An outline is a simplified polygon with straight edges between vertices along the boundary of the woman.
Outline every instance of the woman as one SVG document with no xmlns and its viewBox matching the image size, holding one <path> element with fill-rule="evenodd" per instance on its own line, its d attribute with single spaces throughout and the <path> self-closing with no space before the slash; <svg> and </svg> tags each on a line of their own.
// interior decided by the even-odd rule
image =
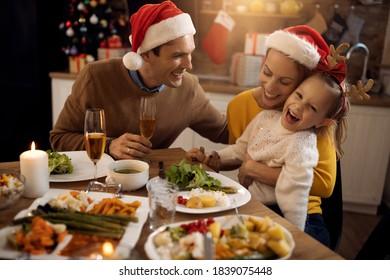
<svg viewBox="0 0 390 280">
<path fill-rule="evenodd" d="M 230 134 L 228 142 L 233 143 L 243 132 L 251 120 L 263 109 L 278 109 L 282 107 L 287 98 L 302 80 L 306 78 L 311 72 L 316 70 L 318 62 L 324 51 L 329 49 L 326 43 L 318 32 L 306 26 L 295 26 L 271 33 L 267 40 L 267 53 L 259 77 L 261 87 L 242 92 L 229 103 L 227 114 Z M 321 197 L 328 197 L 332 194 L 336 176 L 336 153 L 331 140 L 326 135 L 318 138 L 317 147 L 319 154 L 319 162 L 314 171 L 314 178 L 309 198 L 308 209 L 308 216 L 305 231 L 325 245 L 330 246 L 329 233 L 322 217 Z M 238 176 L 240 184 L 248 187 L 254 180 L 275 186 L 281 170 L 280 168 L 270 168 L 266 164 L 254 161 L 247 155 L 240 168 Z M 280 213 L 277 206 L 270 207 Z"/>
</svg>

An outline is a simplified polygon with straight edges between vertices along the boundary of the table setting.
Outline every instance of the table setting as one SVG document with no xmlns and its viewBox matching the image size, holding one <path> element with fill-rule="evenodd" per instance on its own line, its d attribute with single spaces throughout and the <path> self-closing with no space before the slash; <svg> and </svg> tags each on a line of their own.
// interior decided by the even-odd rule
<svg viewBox="0 0 390 280">
<path fill-rule="evenodd" d="M 116 161 L 111 158 L 111 160 L 103 160 L 107 155 L 103 154 L 97 165 L 97 170 L 102 169 L 101 173 L 97 172 L 97 184 L 93 190 L 86 191 L 94 180 L 93 173 L 79 180 L 71 177 L 67 180 L 63 178 L 58 180 L 48 178 L 50 188 L 39 198 L 22 197 L 7 208 L 0 210 L 4 218 L 0 225 L 0 259 L 18 259 L 22 255 L 16 250 L 11 250 L 6 237 L 14 230 L 12 222 L 24 216 L 28 216 L 32 210 L 59 196 L 70 193 L 74 191 L 83 192 L 97 203 L 106 198 L 119 198 L 124 203 L 131 203 L 138 200 L 141 204 L 134 213 L 138 223 L 129 223 L 124 233 L 114 247 L 111 253 L 102 253 L 104 242 L 100 242 L 98 246 L 93 246 L 93 241 L 89 246 L 94 248 L 88 256 L 62 256 L 57 253 L 65 248 L 69 238 L 64 240 L 52 252 L 34 256 L 29 255 L 28 259 L 90 259 L 162 259 L 163 257 L 156 254 L 156 245 L 153 241 L 156 235 L 171 226 L 184 226 L 202 220 L 214 219 L 222 224 L 220 233 L 229 231 L 234 223 L 238 222 L 236 211 L 246 220 L 250 218 L 269 219 L 276 225 L 280 225 L 283 233 L 287 237 L 288 253 L 282 257 L 272 256 L 271 259 L 340 259 L 341 257 L 302 232 L 259 202 L 253 200 L 247 190 L 236 182 L 203 166 L 208 176 L 221 182 L 223 186 L 236 187 L 237 193 L 227 195 L 231 197 L 229 206 L 217 206 L 198 208 L 189 208 L 174 201 L 175 209 L 172 219 L 151 229 L 150 224 L 150 209 L 147 185 L 159 178 L 166 182 L 166 178 L 161 178 L 161 169 L 166 171 L 173 165 L 180 164 L 186 156 L 185 151 L 180 148 L 154 150 L 148 157 L 148 178 L 140 187 L 130 191 L 121 189 L 119 196 L 116 188 L 106 189 L 107 184 L 108 166 Z M 20 171 L 21 162 L 11 162 L 7 163 L 0 163 L 0 168 L 11 169 Z M 78 162 L 87 160 L 79 155 L 75 156 L 68 152 L 63 152 L 71 157 L 75 168 L 73 172 L 77 172 Z M 191 190 L 176 192 L 176 200 L 179 195 L 188 200 Z M 213 258 L 205 255 L 207 250 L 202 246 L 202 254 L 195 257 L 200 259 Z M 200 244 L 207 244 L 206 234 L 201 234 Z M 307 247 L 313 246 L 320 248 L 315 253 Z M 230 223 L 222 223 L 221 221 L 230 219 Z M 91 162 L 89 169 L 93 169 Z M 98 189 L 103 186 L 103 191 Z M 112 186 L 116 183 L 111 181 Z"/>
</svg>

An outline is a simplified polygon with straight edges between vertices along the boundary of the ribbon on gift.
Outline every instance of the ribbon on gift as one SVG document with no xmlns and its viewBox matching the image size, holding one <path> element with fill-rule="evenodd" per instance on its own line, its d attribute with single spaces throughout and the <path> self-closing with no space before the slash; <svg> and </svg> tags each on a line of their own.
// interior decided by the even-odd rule
<svg viewBox="0 0 390 280">
<path fill-rule="evenodd" d="M 69 57 L 69 69 L 71 73 L 78 73 L 83 69 L 87 62 L 86 61 L 86 54 L 80 54 L 78 55 Z"/>
<path fill-rule="evenodd" d="M 252 50 L 252 54 L 256 54 L 257 46 L 257 36 L 260 34 L 256 33 L 251 33 L 250 32 L 249 37 L 253 37 L 251 39 L 253 42 Z"/>
</svg>

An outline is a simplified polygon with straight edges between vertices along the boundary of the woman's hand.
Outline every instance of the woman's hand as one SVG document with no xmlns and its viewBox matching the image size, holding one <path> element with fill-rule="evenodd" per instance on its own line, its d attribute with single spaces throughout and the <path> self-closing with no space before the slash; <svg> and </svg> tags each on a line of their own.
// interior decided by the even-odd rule
<svg viewBox="0 0 390 280">
<path fill-rule="evenodd" d="M 275 186 L 278 178 L 281 172 L 281 167 L 269 167 L 267 164 L 253 160 L 247 153 L 239 170 L 238 177 L 240 184 L 244 186 L 244 187 L 248 187 L 254 180 L 271 186 Z"/>
<path fill-rule="evenodd" d="M 247 154 L 246 154 L 242 163 L 238 171 L 238 179 L 240 184 L 246 188 L 248 188 L 251 183 L 252 185 L 253 179 L 249 174 L 249 171 L 253 161 L 255 161 Z"/>
<path fill-rule="evenodd" d="M 151 152 L 152 143 L 146 138 L 142 136 L 130 133 L 126 133 L 115 139 L 113 139 L 109 147 L 110 155 L 116 159 L 141 159 L 145 158 L 145 156 Z"/>
</svg>

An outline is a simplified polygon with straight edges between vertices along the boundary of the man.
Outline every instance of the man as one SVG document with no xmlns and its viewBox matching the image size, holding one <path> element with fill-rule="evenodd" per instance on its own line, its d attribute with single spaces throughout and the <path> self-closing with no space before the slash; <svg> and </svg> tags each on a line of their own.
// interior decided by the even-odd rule
<svg viewBox="0 0 390 280">
<path fill-rule="evenodd" d="M 159 4 L 146 4 L 130 17 L 130 22 L 132 29 L 130 40 L 133 49 L 121 59 L 102 60 L 88 64 L 79 74 L 72 89 L 72 93 L 68 98 L 50 135 L 51 146 L 54 151 L 85 150 L 83 134 L 84 118 L 86 109 L 94 107 L 103 108 L 106 116 L 107 140 L 105 152 L 116 159 L 137 158 L 142 158 L 153 149 L 169 147 L 185 128 L 189 127 L 201 135 L 212 141 L 220 143 L 228 143 L 228 131 L 226 119 L 210 102 L 200 85 L 197 77 L 188 73 L 192 68 L 191 59 L 195 46 L 194 39 L 195 29 L 189 15 L 181 11 L 170 1 L 166 1 Z M 150 141 L 140 135 L 139 124 L 139 104 L 142 96 L 155 98 L 157 102 L 156 129 Z"/>
</svg>

